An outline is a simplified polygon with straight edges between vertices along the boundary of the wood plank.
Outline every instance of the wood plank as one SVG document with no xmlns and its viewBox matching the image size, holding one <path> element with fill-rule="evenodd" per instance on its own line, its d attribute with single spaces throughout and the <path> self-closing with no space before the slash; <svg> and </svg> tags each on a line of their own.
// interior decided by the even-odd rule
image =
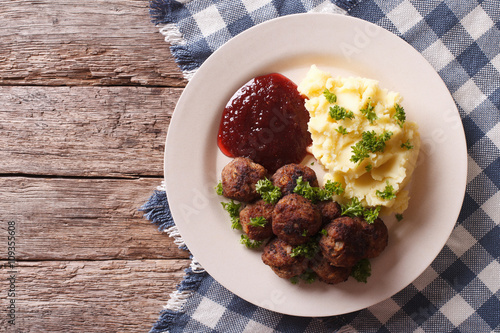
<svg viewBox="0 0 500 333">
<path fill-rule="evenodd" d="M 163 37 L 150 21 L 148 4 L 148 0 L 54 0 L 48 1 L 0 0 L 0 85 L 126 85 L 185 86 L 186 82 L 177 66 Z"/>
<path fill-rule="evenodd" d="M 184 270 L 189 264 L 189 260 L 136 260 L 132 261 L 115 260 L 100 262 L 89 261 L 33 262 L 19 262 L 16 269 L 15 294 L 15 326 L 8 323 L 8 316 L 4 315 L 0 316 L 0 326 L 8 332 L 147 332 L 158 319 L 159 313 L 167 302 L 169 296 L 184 275 Z M 9 275 L 4 262 L 1 262 L 0 278 L 5 282 Z M 6 299 L 7 292 L 4 288 L 5 296 L 0 298 L 0 305 L 4 314 L 10 299 Z"/>
<path fill-rule="evenodd" d="M 162 176 L 164 143 L 170 119 L 182 89 L 175 88 L 121 87 L 74 87 L 0 86 L 0 174 L 15 174 L 110 177 Z"/>
<path fill-rule="evenodd" d="M 16 259 L 21 260 L 80 260 L 188 258 L 188 253 L 180 249 L 167 234 L 159 232 L 156 227 L 143 217 L 143 213 L 137 209 L 144 204 L 160 183 L 160 179 L 86 179 L 3 177 L 0 181 L 1 192 L 0 197 L 1 225 L 0 244 L 7 244 L 7 230 L 9 221 L 15 221 Z M 7 251 L 1 251 L 0 259 L 7 259 Z"/>
</svg>

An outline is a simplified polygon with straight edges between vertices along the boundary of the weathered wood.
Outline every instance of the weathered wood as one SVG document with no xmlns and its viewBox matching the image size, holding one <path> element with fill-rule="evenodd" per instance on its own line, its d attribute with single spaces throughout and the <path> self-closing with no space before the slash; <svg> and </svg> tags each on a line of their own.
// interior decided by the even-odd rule
<svg viewBox="0 0 500 333">
<path fill-rule="evenodd" d="M 181 92 L 179 88 L 113 87 L 74 87 L 0 86 L 0 167 L 0 174 L 25 174 L 40 175 L 112 177 L 159 176 L 163 175 L 163 154 L 166 135 L 171 116 Z"/>
<path fill-rule="evenodd" d="M 83 179 L 6 177 L 0 179 L 1 192 L 0 197 L 1 224 L 0 244 L 7 245 L 7 230 L 9 221 L 15 221 L 15 232 L 16 260 L 83 260 L 188 258 L 188 253 L 180 249 L 167 234 L 159 232 L 156 227 L 143 217 L 143 213 L 137 209 L 144 204 L 160 182 L 160 179 L 140 179 L 134 180 L 112 179 Z M 7 251 L 0 251 L 0 259 L 7 259 Z"/>
<path fill-rule="evenodd" d="M 56 0 L 46 1 L 0 0 L 0 85 L 123 85 L 185 86 L 186 82 L 174 61 L 168 46 L 156 27 L 150 21 L 147 0 Z"/>
<path fill-rule="evenodd" d="M 158 318 L 159 312 L 166 303 L 170 294 L 181 280 L 185 269 L 189 264 L 189 260 L 137 260 L 131 261 L 117 260 L 98 262 L 93 261 L 19 262 L 15 275 L 15 327 L 8 323 L 7 306 L 11 298 L 7 299 L 7 288 L 3 288 L 0 303 L 2 311 L 0 318 L 0 326 L 4 332 L 147 332 Z M 9 276 L 8 269 L 2 261 L 0 273 L 0 279 L 6 283 Z"/>
</svg>

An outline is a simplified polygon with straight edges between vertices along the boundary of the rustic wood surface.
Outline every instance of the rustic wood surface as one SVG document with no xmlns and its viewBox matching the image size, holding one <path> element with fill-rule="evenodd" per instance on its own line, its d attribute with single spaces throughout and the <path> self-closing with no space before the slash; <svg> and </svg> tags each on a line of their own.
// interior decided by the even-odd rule
<svg viewBox="0 0 500 333">
<path fill-rule="evenodd" d="M 166 134 L 175 105 L 186 83 L 162 36 L 150 21 L 147 0 L 47 0 L 0 0 L 0 214 L 1 227 L 0 241 L 4 249 L 0 254 L 1 306 L 0 331 L 15 332 L 147 332 L 158 317 L 170 294 L 181 280 L 190 261 L 186 252 L 179 249 L 167 235 L 159 232 L 138 210 L 163 179 L 163 153 Z M 9 324 L 9 308 L 11 297 L 4 297 L 15 286 L 15 325 Z M 9 261 L 9 227 L 15 224 L 15 261 Z"/>
</svg>

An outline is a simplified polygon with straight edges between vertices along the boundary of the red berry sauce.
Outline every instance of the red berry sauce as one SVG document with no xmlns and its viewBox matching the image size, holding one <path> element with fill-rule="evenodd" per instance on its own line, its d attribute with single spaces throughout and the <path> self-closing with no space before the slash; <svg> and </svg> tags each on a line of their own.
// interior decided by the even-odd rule
<svg viewBox="0 0 500 333">
<path fill-rule="evenodd" d="M 247 157 L 262 165 L 270 172 L 276 171 L 279 167 L 291 163 L 300 163 L 307 154 L 306 148 L 313 143 L 307 128 L 309 114 L 304 105 L 305 98 L 298 93 L 296 84 L 281 74 L 273 73 L 254 78 L 247 83 L 234 94 L 225 107 L 220 124 L 218 136 L 218 146 L 225 155 L 232 157 Z"/>
</svg>

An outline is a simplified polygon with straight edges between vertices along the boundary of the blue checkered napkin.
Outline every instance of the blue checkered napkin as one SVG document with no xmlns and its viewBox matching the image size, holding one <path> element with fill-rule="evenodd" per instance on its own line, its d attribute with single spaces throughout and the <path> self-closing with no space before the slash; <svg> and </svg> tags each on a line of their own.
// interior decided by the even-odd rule
<svg viewBox="0 0 500 333">
<path fill-rule="evenodd" d="M 500 100 L 500 1 L 408 1 L 394 0 L 308 1 L 234 0 L 220 1 L 196 0 L 179 2 L 163 0 L 151 2 L 151 16 L 172 46 L 172 52 L 188 79 L 212 52 L 236 34 L 258 23 L 281 15 L 311 11 L 342 12 L 377 24 L 402 37 L 428 60 L 444 80 L 458 107 L 466 133 L 469 165 L 468 182 L 464 203 L 458 220 L 449 240 L 434 262 L 409 286 L 392 297 L 367 309 L 345 315 L 326 318 L 303 318 L 286 316 L 259 308 L 230 293 L 197 265 L 189 269 L 185 278 L 154 326 L 151 332 L 329 332 L 333 331 L 350 332 L 500 332 Z M 167 199 L 162 191 L 154 193 L 147 205 L 153 203 L 145 210 L 152 222 L 175 233 L 175 226 L 169 214 Z"/>
</svg>

